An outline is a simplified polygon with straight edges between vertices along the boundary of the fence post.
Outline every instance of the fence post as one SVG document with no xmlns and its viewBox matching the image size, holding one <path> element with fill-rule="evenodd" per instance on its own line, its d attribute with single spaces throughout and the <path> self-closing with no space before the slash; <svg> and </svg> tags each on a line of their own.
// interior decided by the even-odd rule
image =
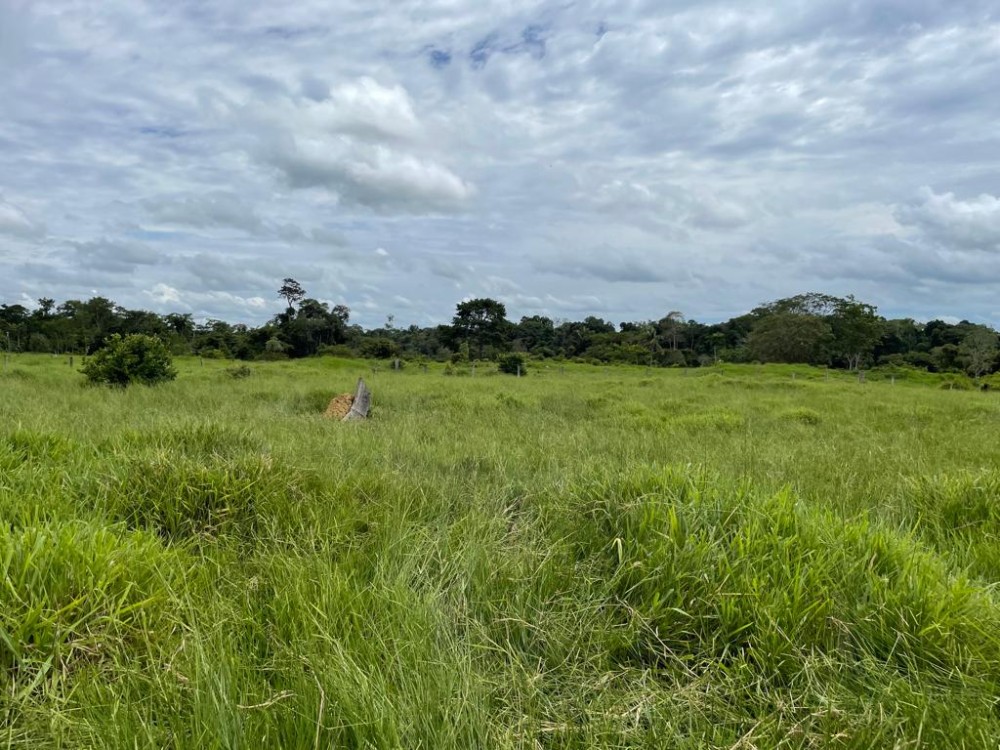
<svg viewBox="0 0 1000 750">
<path fill-rule="evenodd" d="M 517 366 L 517 377 L 520 378 L 521 376 L 521 366 L 519 363 Z"/>
</svg>

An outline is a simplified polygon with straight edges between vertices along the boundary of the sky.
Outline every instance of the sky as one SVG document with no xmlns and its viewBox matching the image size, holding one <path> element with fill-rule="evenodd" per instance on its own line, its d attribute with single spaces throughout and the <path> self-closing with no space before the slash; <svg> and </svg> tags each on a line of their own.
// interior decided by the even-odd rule
<svg viewBox="0 0 1000 750">
<path fill-rule="evenodd" d="M 675 310 L 705 323 L 725 319 L 769 300 L 809 291 L 858 296 L 891 317 L 963 319 L 1000 324 L 1000 10 L 995 0 L 595 0 L 591 2 L 508 0 L 267 0 L 0 0 L 0 302 L 33 305 L 36 298 L 79 299 L 102 295 L 124 306 L 257 324 L 283 309 L 276 292 L 284 277 L 296 278 L 313 298 L 350 306 L 353 321 L 367 326 L 447 323 L 460 300 L 487 295 L 506 303 L 509 318 L 540 314 L 559 320 L 595 315 L 613 321 L 658 319 Z"/>
</svg>

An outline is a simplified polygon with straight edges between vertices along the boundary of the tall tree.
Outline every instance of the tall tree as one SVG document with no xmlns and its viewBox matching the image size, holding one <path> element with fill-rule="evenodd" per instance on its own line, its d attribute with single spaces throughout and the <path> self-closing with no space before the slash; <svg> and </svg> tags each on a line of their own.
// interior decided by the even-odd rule
<svg viewBox="0 0 1000 750">
<path fill-rule="evenodd" d="M 554 323 L 549 317 L 536 315 L 528 317 L 522 317 L 516 328 L 516 335 L 526 350 L 535 353 L 552 353 L 551 349 L 554 339 Z"/>
<path fill-rule="evenodd" d="M 679 335 L 684 322 L 683 314 L 679 311 L 670 311 L 664 318 L 659 321 L 658 326 L 665 336 L 669 339 L 672 350 L 676 350 L 678 342 Z"/>
<path fill-rule="evenodd" d="M 42 297 L 37 300 L 38 304 L 38 308 L 37 312 L 39 317 L 45 318 L 49 317 L 55 307 L 55 301 L 51 298 Z"/>
<path fill-rule="evenodd" d="M 850 370 L 858 370 L 861 360 L 871 353 L 881 337 L 883 329 L 883 321 L 877 314 L 877 310 L 874 306 L 857 301 L 851 296 L 835 301 L 833 313 L 828 317 L 834 337 L 834 353 L 844 358 Z"/>
<path fill-rule="evenodd" d="M 791 312 L 778 312 L 763 317 L 752 329 L 747 344 L 753 357 L 763 362 L 778 362 L 818 364 L 827 360 L 827 351 L 833 337 L 830 326 L 823 318 L 813 315 Z"/>
<path fill-rule="evenodd" d="M 978 327 L 964 338 L 959 351 L 965 359 L 967 370 L 977 379 L 992 370 L 996 362 L 998 351 L 998 337 L 996 332 L 984 327 Z"/>
<path fill-rule="evenodd" d="M 285 278 L 282 285 L 277 292 L 278 296 L 285 299 L 289 310 L 293 309 L 295 304 L 302 300 L 305 296 L 306 292 L 299 282 L 291 278 Z"/>
<path fill-rule="evenodd" d="M 509 324 L 506 320 L 506 307 L 498 301 L 488 298 L 478 298 L 459 303 L 456 309 L 456 314 L 453 318 L 453 326 L 457 339 L 466 341 L 477 346 L 480 359 L 484 356 L 485 346 L 499 347 L 503 340 L 504 333 Z"/>
</svg>

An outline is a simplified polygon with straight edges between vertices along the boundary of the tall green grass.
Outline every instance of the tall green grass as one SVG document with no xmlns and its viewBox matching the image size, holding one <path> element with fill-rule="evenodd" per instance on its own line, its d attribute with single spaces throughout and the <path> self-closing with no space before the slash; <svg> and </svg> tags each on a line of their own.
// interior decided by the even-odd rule
<svg viewBox="0 0 1000 750">
<path fill-rule="evenodd" d="M 365 363 L 326 359 L 253 365 L 250 377 L 229 378 L 223 362 L 182 361 L 178 381 L 154 389 L 94 390 L 60 360 L 20 355 L 0 378 L 0 671 L 0 737 L 8 747 L 289 748 L 771 748 L 991 747 L 1000 742 L 1000 601 L 1000 484 L 995 467 L 1000 395 L 897 381 L 866 382 L 804 368 L 726 366 L 688 373 L 640 368 L 534 367 L 528 377 L 444 377 L 441 369 L 373 373 Z M 350 389 L 363 374 L 376 394 L 372 420 L 344 425 L 320 417 L 327 398 Z"/>
</svg>

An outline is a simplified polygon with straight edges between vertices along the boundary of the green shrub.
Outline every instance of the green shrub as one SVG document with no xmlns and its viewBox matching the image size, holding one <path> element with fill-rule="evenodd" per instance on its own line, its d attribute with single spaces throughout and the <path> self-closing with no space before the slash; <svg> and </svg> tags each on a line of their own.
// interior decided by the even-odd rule
<svg viewBox="0 0 1000 750">
<path fill-rule="evenodd" d="M 469 362 L 471 358 L 468 341 L 463 341 L 460 345 L 457 351 L 453 352 L 450 359 L 451 363 L 456 364 Z"/>
<path fill-rule="evenodd" d="M 820 413 L 813 409 L 805 407 L 796 407 L 782 411 L 779 415 L 780 419 L 790 422 L 797 422 L 802 424 L 813 425 L 819 424 L 822 420 Z"/>
<path fill-rule="evenodd" d="M 527 371 L 526 363 L 524 355 L 517 353 L 509 353 L 500 356 L 498 360 L 498 370 L 503 373 L 515 375 L 524 375 Z"/>
<path fill-rule="evenodd" d="M 975 386 L 969 378 L 961 375 L 950 375 L 943 378 L 940 383 L 939 388 L 943 390 L 957 390 L 968 391 L 975 390 Z"/>
<path fill-rule="evenodd" d="M 382 336 L 364 339 L 360 347 L 360 353 L 365 357 L 377 359 L 391 359 L 399 356 L 400 352 L 399 345 L 391 339 Z"/>
<path fill-rule="evenodd" d="M 242 379 L 248 377 L 252 374 L 251 368 L 245 364 L 239 365 L 227 368 L 224 372 L 233 379 Z"/>
<path fill-rule="evenodd" d="M 176 371 L 172 365 L 172 358 L 165 344 L 158 338 L 142 334 L 130 334 L 124 337 L 115 333 L 83 366 L 81 371 L 91 383 L 122 387 L 135 383 L 151 385 L 175 379 Z"/>
</svg>

